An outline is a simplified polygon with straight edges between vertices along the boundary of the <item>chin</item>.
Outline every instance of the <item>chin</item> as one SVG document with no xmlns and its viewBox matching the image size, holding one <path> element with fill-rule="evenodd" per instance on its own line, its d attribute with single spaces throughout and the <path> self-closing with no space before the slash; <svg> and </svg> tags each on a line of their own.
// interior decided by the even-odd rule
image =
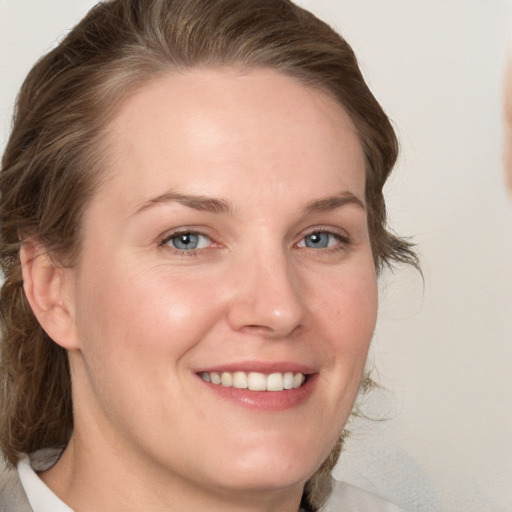
<svg viewBox="0 0 512 512">
<path fill-rule="evenodd" d="M 273 466 L 272 468 L 262 468 L 261 466 L 257 468 L 248 468 L 235 474 L 226 474 L 218 484 L 218 487 L 241 492 L 276 492 L 296 486 L 302 488 L 310 477 L 314 474 L 314 469 L 308 468 L 291 468 L 284 465 L 280 467 Z"/>
<path fill-rule="evenodd" d="M 288 488 L 292 486 L 303 486 L 316 471 L 329 454 L 331 449 L 326 447 L 319 451 L 317 446 L 313 446 L 303 443 L 299 445 L 262 446 L 252 453 L 246 453 L 242 456 L 235 457 L 228 461 L 216 471 L 216 478 L 222 477 L 222 485 L 241 490 L 276 490 Z"/>
</svg>

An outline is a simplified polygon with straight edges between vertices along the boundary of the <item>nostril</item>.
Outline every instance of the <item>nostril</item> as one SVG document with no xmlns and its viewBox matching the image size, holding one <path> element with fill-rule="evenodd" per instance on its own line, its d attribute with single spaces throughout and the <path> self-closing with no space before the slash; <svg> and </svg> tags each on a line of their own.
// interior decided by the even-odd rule
<svg viewBox="0 0 512 512">
<path fill-rule="evenodd" d="M 254 325 L 246 325 L 239 329 L 239 332 L 244 332 L 248 334 L 258 335 L 263 337 L 274 338 L 288 338 L 295 335 L 298 330 L 300 329 L 301 325 L 293 326 L 290 328 L 274 327 L 267 325 Z"/>
</svg>

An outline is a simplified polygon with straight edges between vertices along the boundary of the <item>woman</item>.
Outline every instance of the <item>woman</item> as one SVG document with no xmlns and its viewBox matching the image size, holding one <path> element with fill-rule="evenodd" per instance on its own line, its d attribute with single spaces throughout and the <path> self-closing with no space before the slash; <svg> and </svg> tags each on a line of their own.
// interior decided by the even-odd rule
<svg viewBox="0 0 512 512">
<path fill-rule="evenodd" d="M 137 510 L 285 511 L 318 510 L 331 491 L 330 473 L 340 453 L 342 431 L 360 387 L 377 311 L 377 274 L 384 265 L 417 261 L 407 244 L 386 231 L 383 186 L 397 157 L 397 144 L 390 122 L 364 82 L 351 49 L 343 39 L 315 17 L 286 0 L 114 0 L 98 4 L 56 49 L 34 66 L 19 95 L 13 131 L 3 159 L 0 186 L 1 253 L 5 281 L 2 291 L 2 450 L 7 461 L 19 470 L 9 472 L 3 494 L 7 511 L 30 506 L 35 510 Z M 393 506 L 344 485 L 326 506 L 335 509 L 397 510 Z"/>
</svg>

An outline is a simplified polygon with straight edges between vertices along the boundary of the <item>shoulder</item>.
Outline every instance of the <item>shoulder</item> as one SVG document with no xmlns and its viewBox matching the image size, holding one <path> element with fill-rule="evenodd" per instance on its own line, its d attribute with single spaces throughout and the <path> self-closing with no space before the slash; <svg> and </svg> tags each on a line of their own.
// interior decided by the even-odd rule
<svg viewBox="0 0 512 512">
<path fill-rule="evenodd" d="M 397 506 L 369 492 L 344 482 L 335 482 L 332 494 L 320 512 L 340 512 L 344 511 L 357 512 L 406 512 Z"/>
<path fill-rule="evenodd" d="M 32 512 L 32 508 L 31 508 L 16 469 L 6 468 L 0 461 L 0 512 Z"/>
</svg>

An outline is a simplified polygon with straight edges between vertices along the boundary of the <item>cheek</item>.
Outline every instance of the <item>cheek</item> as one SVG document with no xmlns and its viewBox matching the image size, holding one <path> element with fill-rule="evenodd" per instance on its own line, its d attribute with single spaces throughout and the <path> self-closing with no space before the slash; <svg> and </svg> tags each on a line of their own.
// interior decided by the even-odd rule
<svg viewBox="0 0 512 512">
<path fill-rule="evenodd" d="M 177 358 L 199 342 L 214 321 L 220 314 L 221 307 L 214 297 L 214 287 L 210 281 L 207 287 L 200 275 L 169 275 L 160 269 L 138 272 L 128 266 L 117 265 L 108 272 L 96 271 L 83 273 L 89 277 L 82 287 L 83 292 L 79 299 L 82 318 L 78 322 L 82 328 L 81 338 L 90 347 L 103 353 L 113 352 L 115 357 L 123 359 L 133 356 L 145 359 L 154 359 L 156 353 L 171 355 Z"/>
<path fill-rule="evenodd" d="M 326 457 L 339 436 L 342 427 L 346 422 L 352 410 L 354 402 L 359 391 L 370 344 L 376 324 L 378 299 L 376 278 L 373 263 L 352 269 L 348 272 L 340 272 L 337 276 L 331 274 L 328 287 L 320 293 L 318 289 L 314 293 L 315 300 L 311 317 L 315 319 L 314 330 L 318 333 L 322 332 L 324 343 L 315 347 L 322 352 L 325 367 L 320 380 L 326 389 L 325 402 L 317 413 L 321 425 L 325 426 L 323 438 L 317 441 L 323 446 L 317 450 Z"/>
<path fill-rule="evenodd" d="M 313 305 L 314 311 L 313 316 L 320 319 L 331 343 L 345 355 L 351 354 L 356 357 L 361 355 L 365 356 L 376 325 L 378 302 L 378 292 L 376 276 L 372 264 L 347 272 L 342 272 L 337 276 L 330 276 L 329 285 L 321 289 L 315 285 L 316 290 L 312 293 L 315 298 Z"/>
<path fill-rule="evenodd" d="M 337 278 L 331 276 L 329 293 L 323 293 L 315 305 L 316 310 L 314 315 L 317 319 L 317 330 L 323 329 L 325 342 L 322 346 L 326 369 L 323 377 L 328 380 L 329 396 L 329 406 L 325 408 L 327 417 L 324 422 L 334 426 L 339 426 L 345 423 L 358 393 L 366 362 L 369 348 L 376 324 L 378 300 L 377 283 L 373 265 L 372 264 L 341 273 Z"/>
<path fill-rule="evenodd" d="M 81 393 L 79 401 L 89 404 L 92 396 L 107 417 L 116 418 L 120 425 L 133 421 L 144 426 L 147 421 L 160 422 L 168 412 L 166 408 L 171 403 L 174 409 L 182 406 L 182 394 L 187 392 L 182 385 L 183 368 L 187 366 L 181 364 L 201 341 L 219 316 L 219 309 L 207 290 L 195 279 L 170 278 L 159 272 L 134 273 L 119 266 L 109 272 L 83 272 L 90 277 L 84 281 L 79 298 L 80 314 L 77 323 L 78 334 L 82 344 L 80 370 L 75 381 L 76 393 Z M 144 404 L 145 418 L 140 417 L 141 404 Z M 162 396 L 168 397 L 165 403 L 160 402 Z"/>
</svg>

